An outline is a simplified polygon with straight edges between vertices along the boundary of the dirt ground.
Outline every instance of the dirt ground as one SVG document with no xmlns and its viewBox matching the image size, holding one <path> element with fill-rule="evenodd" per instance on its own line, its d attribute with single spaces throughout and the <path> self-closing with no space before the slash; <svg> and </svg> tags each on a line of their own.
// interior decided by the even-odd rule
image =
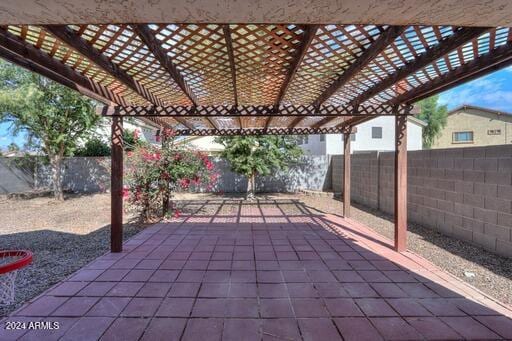
<svg viewBox="0 0 512 341">
<path fill-rule="evenodd" d="M 110 230 L 110 197 L 107 193 L 85 196 L 70 196 L 64 203 L 58 203 L 49 198 L 38 198 L 26 200 L 17 200 L 0 198 L 0 249 L 30 249 L 35 253 L 34 263 L 24 270 L 19 272 L 17 283 L 16 303 L 6 307 L 0 307 L 0 316 L 4 316 L 27 300 L 35 296 L 99 256 L 109 250 Z M 421 226 L 409 225 L 408 248 L 440 267 L 483 291 L 507 304 L 512 304 L 512 263 L 509 259 L 497 256 L 482 249 L 446 236 Z M 288 215 L 328 213 L 342 214 L 342 203 L 328 196 L 292 195 L 260 195 L 256 203 L 246 204 L 241 197 L 222 197 L 210 195 L 196 195 L 184 194 L 175 198 L 178 207 L 184 214 L 205 215 L 218 214 L 222 215 L 250 214 L 259 213 L 258 207 L 278 208 Z M 357 205 L 352 212 L 353 218 L 365 224 L 384 236 L 393 238 L 393 218 Z M 129 214 L 125 216 L 124 238 L 129 238 L 145 227 L 137 222 L 134 216 Z M 468 277 L 471 272 L 474 276 Z"/>
<path fill-rule="evenodd" d="M 62 203 L 57 202 L 49 198 L 36 198 L 28 200 L 9 200 L 0 197 L 0 250 L 13 249 L 30 249 L 34 254 L 33 264 L 18 272 L 16 280 L 16 301 L 13 305 L 0 307 L 0 317 L 15 309 L 25 301 L 37 295 L 109 250 L 110 246 L 110 197 L 107 193 L 87 196 L 72 196 Z M 125 239 L 131 237 L 144 227 L 134 221 L 129 215 L 125 221 L 124 234 Z"/>
</svg>

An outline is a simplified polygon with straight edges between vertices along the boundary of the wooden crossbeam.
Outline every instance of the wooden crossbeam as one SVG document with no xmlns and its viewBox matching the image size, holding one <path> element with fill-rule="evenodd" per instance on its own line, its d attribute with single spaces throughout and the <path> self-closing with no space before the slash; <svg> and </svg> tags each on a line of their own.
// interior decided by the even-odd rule
<svg viewBox="0 0 512 341">
<path fill-rule="evenodd" d="M 398 37 L 405 31 L 406 27 L 404 26 L 390 26 L 383 32 L 379 36 L 334 82 L 314 101 L 313 105 L 320 106 L 330 97 L 346 84 L 375 58 Z M 320 126 L 328 123 L 332 119 L 326 119 L 321 122 Z M 290 127 L 294 127 L 301 122 L 300 121 L 291 123 Z"/>
<path fill-rule="evenodd" d="M 91 45 L 70 28 L 65 25 L 47 25 L 43 28 L 52 34 L 64 43 L 82 55 L 90 60 L 103 70 L 148 101 L 156 105 L 163 105 L 164 103 L 160 99 L 155 96 L 142 85 L 129 75 L 116 64 L 111 61 L 97 49 Z"/>
<path fill-rule="evenodd" d="M 355 106 L 362 103 L 397 83 L 401 80 L 427 66 L 440 58 L 442 58 L 450 52 L 462 45 L 486 32 L 490 28 L 459 28 L 457 31 L 434 46 L 421 55 L 380 82 L 351 101 L 349 104 Z M 320 127 L 332 120 L 328 118 L 322 121 Z"/>
<path fill-rule="evenodd" d="M 344 130 L 336 127 L 332 127 L 328 128 L 322 128 L 318 129 L 308 128 L 270 128 L 266 129 L 262 128 L 229 129 L 181 129 L 175 130 L 176 135 L 185 136 L 236 136 L 265 135 L 298 135 L 321 134 L 335 134 L 342 133 Z"/>
<path fill-rule="evenodd" d="M 236 78 L 236 66 L 233 47 L 230 27 L 228 24 L 222 25 L 226 47 L 228 53 L 228 57 L 230 65 L 230 69 L 232 78 L 233 94 L 235 107 L 238 106 L 238 94 Z M 243 129 L 243 126 L 241 118 L 238 118 L 239 127 Z"/>
<path fill-rule="evenodd" d="M 389 88 L 400 81 L 413 74 L 446 55 L 457 48 L 478 37 L 490 29 L 478 27 L 476 28 L 460 28 L 454 33 L 426 51 L 426 52 L 416 58 L 368 90 L 353 100 L 352 100 L 350 104 L 355 105 L 360 104 L 370 99 L 381 92 Z"/>
<path fill-rule="evenodd" d="M 361 55 L 361 56 L 344 71 L 335 82 L 334 82 L 315 100 L 314 105 L 321 105 L 346 84 L 357 74 L 381 53 L 398 37 L 406 30 L 406 26 L 390 26 L 383 32 L 377 38 Z"/>
<path fill-rule="evenodd" d="M 442 92 L 466 82 L 508 66 L 512 64 L 512 40 L 505 45 L 503 45 L 488 53 L 477 58 L 466 64 L 462 65 L 451 71 L 441 76 L 399 96 L 393 99 L 393 103 L 412 103 L 431 96 L 437 93 Z"/>
<path fill-rule="evenodd" d="M 162 101 L 129 75 L 117 65 L 110 60 L 93 46 L 89 44 L 81 37 L 71 29 L 65 25 L 47 25 L 43 28 L 51 33 L 64 43 L 78 52 L 90 60 L 103 70 L 136 93 L 151 103 L 160 106 L 164 104 Z M 194 128 L 185 120 L 175 119 L 180 123 L 190 129 Z"/>
<path fill-rule="evenodd" d="M 277 109 L 273 106 L 241 106 L 237 107 L 231 106 L 170 106 L 166 107 L 150 106 L 106 106 L 97 108 L 97 113 L 106 116 L 158 117 L 171 117 L 175 118 L 194 117 L 296 117 L 300 118 L 309 117 L 323 117 L 362 116 L 360 117 L 383 115 L 381 116 L 393 115 L 394 105 L 382 105 L 380 106 L 359 106 L 356 111 L 354 107 L 340 106 L 323 106 L 319 107 L 309 106 L 283 106 Z M 406 106 L 399 106 L 399 112 L 405 113 Z"/>
<path fill-rule="evenodd" d="M 62 85 L 66 86 L 100 102 L 110 105 L 119 106 L 128 106 L 129 104 L 124 97 L 111 91 L 110 89 L 79 73 L 60 61 L 51 57 L 43 51 L 36 48 L 15 35 L 0 27 L 0 57 L 4 58 L 12 63 L 48 78 Z M 168 127 L 168 123 L 157 117 L 140 118 L 146 120 L 161 126 Z"/>
<path fill-rule="evenodd" d="M 289 70 L 285 78 L 281 87 L 275 103 L 275 107 L 277 108 L 280 106 L 293 78 L 297 72 L 302 61 L 306 55 L 308 49 L 316 35 L 319 25 L 306 25 L 304 28 L 303 39 L 300 45 L 297 49 L 294 54 L 294 58 L 290 64 Z M 269 117 L 265 123 L 265 129 L 267 129 L 271 123 L 273 117 Z"/>
<path fill-rule="evenodd" d="M 162 67 L 168 72 L 171 77 L 190 100 L 193 105 L 199 105 L 197 98 L 188 85 L 177 67 L 165 51 L 162 49 L 161 44 L 147 24 L 136 24 L 131 26 L 132 30 L 136 33 L 159 62 Z"/>
<path fill-rule="evenodd" d="M 174 63 L 165 51 L 162 49 L 161 44 L 149 27 L 143 24 L 130 25 L 135 33 L 136 33 L 162 66 L 185 94 L 193 105 L 199 105 L 197 98 Z M 211 127 L 218 128 L 213 120 L 207 119 Z M 192 128 L 186 121 L 180 120 L 179 122 L 189 128 Z"/>
<path fill-rule="evenodd" d="M 106 87 L 77 72 L 70 67 L 33 46 L 5 29 L 0 28 L 0 57 L 26 69 L 40 74 L 56 82 L 75 90 L 100 102 L 110 105 L 116 105 L 127 106 L 129 103 L 120 95 L 113 92 Z"/>
</svg>

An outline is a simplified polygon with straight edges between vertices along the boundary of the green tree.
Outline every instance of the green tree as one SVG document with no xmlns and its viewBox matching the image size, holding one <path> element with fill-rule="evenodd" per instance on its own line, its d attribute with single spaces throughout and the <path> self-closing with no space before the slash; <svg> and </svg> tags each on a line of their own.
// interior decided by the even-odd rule
<svg viewBox="0 0 512 341">
<path fill-rule="evenodd" d="M 87 157 L 92 157 L 111 156 L 111 146 L 99 138 L 93 137 L 85 142 L 85 144 L 74 152 L 74 156 Z"/>
<path fill-rule="evenodd" d="M 20 147 L 15 143 L 14 142 L 10 143 L 7 147 L 7 151 L 10 152 L 18 152 L 20 151 Z"/>
<path fill-rule="evenodd" d="M 58 200 L 63 200 L 62 175 L 62 160 L 76 149 L 78 141 L 85 136 L 96 127 L 99 117 L 95 114 L 92 101 L 72 90 L 36 74 L 31 73 L 8 63 L 0 62 L 0 122 L 6 122 L 11 123 L 11 131 L 14 135 L 21 131 L 27 131 L 29 145 L 36 146 L 46 155 L 51 166 L 54 196 Z"/>
<path fill-rule="evenodd" d="M 225 137 L 218 137 L 215 141 L 223 145 L 225 149 L 221 152 L 221 156 L 228 160 L 233 171 L 247 177 L 248 182 L 246 198 L 250 200 L 254 198 L 255 189 L 255 178 L 259 175 L 269 175 L 274 172 L 281 170 L 286 170 L 289 165 L 298 161 L 303 152 L 301 148 L 297 146 L 295 138 L 283 136 L 227 136 Z"/>
<path fill-rule="evenodd" d="M 447 105 L 438 105 L 439 96 L 437 95 L 423 100 L 419 102 L 420 109 L 420 113 L 417 117 L 427 123 L 427 125 L 423 130 L 423 143 L 426 148 L 431 148 L 431 147 L 435 140 L 440 134 L 442 130 L 447 124 Z"/>
</svg>

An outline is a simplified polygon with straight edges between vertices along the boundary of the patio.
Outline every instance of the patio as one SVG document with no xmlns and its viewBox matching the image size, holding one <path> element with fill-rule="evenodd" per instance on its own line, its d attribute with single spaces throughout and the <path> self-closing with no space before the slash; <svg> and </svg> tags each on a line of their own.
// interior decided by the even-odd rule
<svg viewBox="0 0 512 341">
<path fill-rule="evenodd" d="M 60 322 L 60 328 L 55 330 L 1 330 L 1 340 L 22 339 L 139 340 L 329 340 L 428 339 L 512 339 L 512 310 L 448 274 L 411 252 L 396 253 L 392 249 L 392 243 L 359 223 L 334 215 L 312 214 L 298 203 L 286 200 L 237 207 L 226 201 L 198 200 L 186 204 L 193 213 L 173 222 L 153 225 L 126 242 L 122 253 L 109 253 L 99 258 L 18 310 L 6 321 L 33 321 Z M 282 207 L 289 205 L 296 208 L 294 212 L 286 214 Z M 208 206 L 215 207 L 215 214 L 210 213 Z"/>
</svg>

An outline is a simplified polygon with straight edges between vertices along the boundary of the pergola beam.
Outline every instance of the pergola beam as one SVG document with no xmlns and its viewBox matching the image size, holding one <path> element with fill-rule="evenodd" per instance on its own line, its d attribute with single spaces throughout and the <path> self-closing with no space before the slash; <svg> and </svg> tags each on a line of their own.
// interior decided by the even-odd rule
<svg viewBox="0 0 512 341">
<path fill-rule="evenodd" d="M 238 105 L 238 94 L 236 76 L 236 64 L 235 60 L 230 27 L 226 24 L 222 26 L 227 51 L 230 67 L 231 76 L 232 80 L 233 92 L 234 106 L 237 107 Z M 238 118 L 239 128 L 243 128 L 242 122 L 241 118 Z"/>
<path fill-rule="evenodd" d="M 412 103 L 431 96 L 435 94 L 449 89 L 474 79 L 508 66 L 512 64 L 512 40 L 505 44 L 488 53 L 477 58 L 466 64 L 462 65 L 455 69 L 435 79 L 413 89 L 393 99 L 393 103 Z"/>
<path fill-rule="evenodd" d="M 94 63 L 104 71 L 113 77 L 139 95 L 154 105 L 163 105 L 164 103 L 160 99 L 155 96 L 142 85 L 123 70 L 116 64 L 111 61 L 97 49 L 91 45 L 69 27 L 65 25 L 47 25 L 43 28 L 55 36 L 64 43 Z"/>
<path fill-rule="evenodd" d="M 179 87 L 189 99 L 193 105 L 198 105 L 198 101 L 195 95 L 190 88 L 174 63 L 165 51 L 161 48 L 161 42 L 156 37 L 148 25 L 137 24 L 131 26 L 133 30 L 139 37 L 158 61 L 162 67 L 166 70 Z"/>
<path fill-rule="evenodd" d="M 309 106 L 283 106 L 277 109 L 273 106 L 224 106 L 220 105 L 218 106 L 170 106 L 166 107 L 154 106 L 106 106 L 97 108 L 97 113 L 106 116 L 122 116 L 145 117 L 171 117 L 175 118 L 190 117 L 265 117 L 269 116 L 280 117 L 312 117 L 371 116 L 379 116 L 394 115 L 395 105 L 367 106 L 361 106 L 356 109 L 350 106 L 323 106 L 319 107 Z M 399 113 L 407 114 L 407 106 L 398 106 Z"/>
<path fill-rule="evenodd" d="M 363 69 L 368 65 L 397 38 L 406 30 L 406 26 L 391 26 L 379 35 L 379 36 L 361 55 L 361 56 L 344 71 L 335 82 L 334 82 L 315 100 L 314 105 L 318 106 L 321 105 L 358 74 Z"/>
<path fill-rule="evenodd" d="M 308 128 L 255 128 L 233 129 L 185 129 L 181 129 L 175 130 L 176 135 L 183 136 L 241 136 L 264 135 L 298 135 L 321 134 L 335 134 L 342 133 L 343 129 L 336 127 L 330 127 L 328 128 L 322 128 L 318 129 Z"/>
<path fill-rule="evenodd" d="M 316 35 L 319 25 L 306 25 L 304 28 L 303 39 L 300 45 L 295 52 L 294 57 L 290 65 L 288 73 L 287 73 L 279 92 L 275 103 L 275 107 L 279 108 L 290 85 L 293 78 L 297 72 L 312 42 Z M 268 128 L 273 118 L 269 117 L 266 121 L 265 128 Z"/>
<path fill-rule="evenodd" d="M 409 63 L 405 65 L 376 85 L 352 100 L 350 104 L 355 105 L 360 104 L 370 99 L 381 92 L 396 84 L 400 81 L 417 72 L 430 64 L 443 57 L 452 51 L 485 33 L 490 28 L 459 28 L 456 32 L 451 35 L 432 47 Z"/>
<path fill-rule="evenodd" d="M 110 60 L 94 47 L 87 43 L 87 42 L 71 29 L 65 25 L 48 25 L 43 27 L 46 30 L 70 47 L 93 62 L 104 71 L 106 72 L 130 89 L 151 103 L 160 106 L 164 104 L 160 99 L 155 96 L 141 84 L 134 79 L 118 66 Z M 193 126 L 189 124 L 186 120 L 176 118 L 177 121 L 189 129 L 193 129 Z"/>
<path fill-rule="evenodd" d="M 162 49 L 161 44 L 148 25 L 140 24 L 131 25 L 133 30 L 147 47 L 149 51 L 153 54 L 160 64 L 168 73 L 174 81 L 187 97 L 194 106 L 200 105 L 197 98 L 174 63 L 164 50 Z M 216 124 L 208 118 L 209 123 L 212 127 L 217 128 Z M 178 121 L 191 129 L 190 125 L 186 125 L 184 121 Z"/>
<path fill-rule="evenodd" d="M 70 67 L 40 50 L 4 29 L 0 27 L 0 57 L 1 57 L 19 66 L 42 75 L 56 82 L 75 90 L 100 102 L 110 105 L 116 105 L 127 106 L 128 104 L 122 96 L 113 92 L 108 88 L 77 72 Z"/>
<path fill-rule="evenodd" d="M 379 36 L 343 73 L 313 102 L 313 106 L 318 106 L 323 105 L 324 102 L 345 85 L 384 50 L 398 37 L 405 31 L 406 26 L 391 26 L 379 35 Z M 321 126 L 331 121 L 333 118 L 327 118 L 317 123 L 317 126 Z M 301 120 L 297 120 L 292 122 L 289 127 L 294 127 L 298 125 Z"/>
<path fill-rule="evenodd" d="M 476 38 L 482 34 L 489 30 L 489 28 L 459 28 L 454 34 L 444 39 L 421 55 L 395 72 L 373 87 L 363 93 L 352 100 L 349 104 L 353 106 L 363 103 L 383 91 L 396 84 L 403 79 L 413 74 L 446 55 L 457 48 Z M 317 123 L 317 128 L 324 125 L 332 120 L 331 118 L 327 118 Z"/>
<path fill-rule="evenodd" d="M 290 64 L 288 73 L 287 73 L 279 92 L 278 96 L 276 100 L 276 107 L 280 106 L 289 87 L 293 78 L 297 72 L 301 63 L 303 60 L 307 52 L 309 47 L 316 35 L 319 25 L 305 25 L 304 30 L 303 37 L 300 45 L 297 49 L 294 54 L 294 58 Z"/>
</svg>

